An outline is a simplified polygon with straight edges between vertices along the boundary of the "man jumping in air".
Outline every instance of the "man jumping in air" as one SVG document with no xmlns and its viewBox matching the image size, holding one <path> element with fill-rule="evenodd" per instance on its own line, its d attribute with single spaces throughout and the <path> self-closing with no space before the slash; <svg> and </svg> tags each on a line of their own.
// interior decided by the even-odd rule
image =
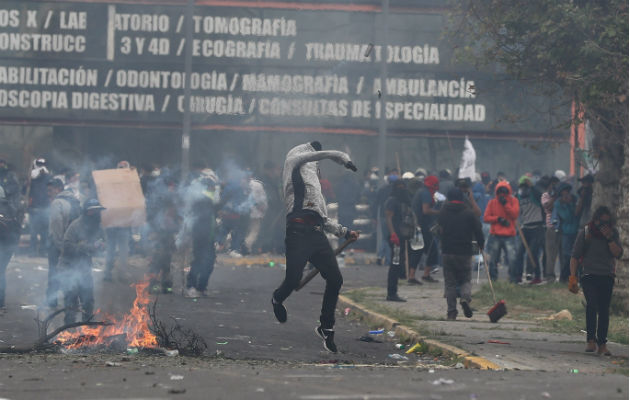
<svg viewBox="0 0 630 400">
<path fill-rule="evenodd" d="M 316 332 L 323 341 L 326 351 L 337 353 L 334 337 L 335 310 L 340 289 L 343 281 L 334 253 L 324 232 L 330 232 L 337 236 L 355 240 L 359 237 L 359 233 L 335 223 L 327 218 L 327 210 L 318 177 L 318 160 L 330 159 L 356 172 L 356 168 L 347 154 L 339 151 L 323 151 L 320 142 L 314 142 L 298 145 L 289 151 L 285 161 L 283 175 L 283 189 L 287 214 L 286 221 L 286 276 L 280 287 L 274 291 L 272 298 L 274 314 L 279 322 L 284 323 L 287 319 L 287 311 L 283 303 L 300 282 L 305 264 L 309 261 L 317 268 L 326 282 L 320 318 L 320 326 L 316 328 Z"/>
</svg>

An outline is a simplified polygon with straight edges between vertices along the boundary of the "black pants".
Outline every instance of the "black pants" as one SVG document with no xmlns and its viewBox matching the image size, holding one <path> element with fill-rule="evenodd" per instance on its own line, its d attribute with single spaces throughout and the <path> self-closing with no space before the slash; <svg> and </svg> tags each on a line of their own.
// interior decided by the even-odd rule
<svg viewBox="0 0 630 400">
<path fill-rule="evenodd" d="M 405 267 L 406 253 L 405 248 L 409 248 L 406 240 L 400 240 L 400 260 L 398 265 L 394 265 L 392 261 L 389 266 L 387 282 L 387 297 L 396 296 L 398 292 L 398 279 L 405 274 Z M 394 247 L 390 242 L 391 259 L 393 260 L 394 256 Z"/>
<path fill-rule="evenodd" d="M 192 237 L 193 235 L 193 258 L 190 271 L 187 277 L 186 287 L 189 288 L 193 287 L 202 292 L 206 290 L 209 278 L 214 268 L 216 257 L 214 242 L 214 237 L 212 228 L 206 230 L 205 226 L 212 227 L 211 222 L 204 224 L 196 224 L 193 228 Z"/>
<path fill-rule="evenodd" d="M 582 287 L 587 304 L 586 307 L 586 322 L 587 340 L 596 340 L 598 345 L 607 343 L 607 336 L 609 321 L 609 310 L 614 282 L 614 278 L 608 276 L 586 275 L 581 278 Z"/>
<path fill-rule="evenodd" d="M 174 234 L 170 232 L 162 232 L 158 234 L 154 244 L 154 251 L 149 266 L 149 270 L 152 275 L 151 282 L 152 287 L 158 284 L 158 275 L 163 289 L 167 289 L 172 287 L 171 268 L 172 255 L 175 250 Z"/>
<path fill-rule="evenodd" d="M 60 285 L 58 276 L 57 271 L 57 267 L 60 255 L 60 251 L 54 244 L 50 243 L 48 250 L 48 279 L 46 295 L 46 301 L 48 306 L 52 308 L 57 307 L 57 299 L 58 293 L 60 289 Z"/>
<path fill-rule="evenodd" d="M 322 227 L 296 223 L 287 224 L 285 243 L 286 247 L 286 259 L 287 263 L 285 279 L 273 295 L 276 301 L 282 303 L 292 292 L 299 285 L 305 265 L 309 261 L 317 268 L 326 282 L 320 317 L 322 328 L 327 329 L 332 329 L 335 322 L 335 310 L 340 289 L 343 283 L 343 279 L 334 253 L 323 231 Z"/>
</svg>

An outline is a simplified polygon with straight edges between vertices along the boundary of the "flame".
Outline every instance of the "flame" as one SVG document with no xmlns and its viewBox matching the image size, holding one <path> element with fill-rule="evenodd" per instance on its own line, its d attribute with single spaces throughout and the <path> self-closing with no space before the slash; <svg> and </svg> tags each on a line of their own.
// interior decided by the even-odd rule
<svg viewBox="0 0 630 400">
<path fill-rule="evenodd" d="M 65 348 L 73 349 L 104 344 L 108 344 L 108 339 L 117 336 L 125 335 L 127 346 L 132 347 L 140 347 L 151 348 L 158 347 L 156 336 L 150 331 L 149 326 L 150 319 L 148 311 L 148 307 L 151 300 L 147 289 L 149 285 L 149 280 L 145 279 L 144 281 L 134 285 L 136 292 L 136 297 L 130 311 L 119 320 L 109 316 L 104 319 L 113 325 L 92 327 L 83 326 L 72 332 L 64 331 L 57 336 L 57 341 L 61 343 Z M 96 315 L 100 315 L 100 310 L 97 310 Z"/>
</svg>

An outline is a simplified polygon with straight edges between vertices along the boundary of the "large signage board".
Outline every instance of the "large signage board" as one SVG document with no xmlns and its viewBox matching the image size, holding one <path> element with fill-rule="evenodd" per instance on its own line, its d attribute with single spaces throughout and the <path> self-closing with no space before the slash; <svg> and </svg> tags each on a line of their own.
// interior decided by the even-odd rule
<svg viewBox="0 0 630 400">
<path fill-rule="evenodd" d="M 193 63 L 191 108 L 194 128 L 238 130 L 306 129 L 369 134 L 377 133 L 381 99 L 385 99 L 385 114 L 390 132 L 401 134 L 448 131 L 471 134 L 550 135 L 553 126 L 549 117 L 541 117 L 540 110 L 548 106 L 544 98 L 527 95 L 519 84 L 473 68 L 454 64 L 450 45 L 441 38 L 446 16 L 440 13 L 390 13 L 388 45 L 380 45 L 382 17 L 379 9 L 302 9 L 294 3 L 273 2 L 273 8 L 258 2 L 256 7 L 216 6 L 195 6 L 193 21 Z M 6 0 L 0 3 L 0 121 L 7 123 L 114 125 L 146 127 L 178 127 L 183 116 L 185 33 L 184 5 L 132 4 L 85 2 Z M 381 83 L 380 74 L 382 60 L 387 61 L 387 80 Z"/>
</svg>

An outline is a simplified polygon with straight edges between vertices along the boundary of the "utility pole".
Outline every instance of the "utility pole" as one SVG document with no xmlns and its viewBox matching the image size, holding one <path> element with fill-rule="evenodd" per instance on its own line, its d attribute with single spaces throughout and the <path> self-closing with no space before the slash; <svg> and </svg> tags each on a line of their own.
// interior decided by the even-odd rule
<svg viewBox="0 0 630 400">
<path fill-rule="evenodd" d="M 185 76 L 184 99 L 183 105 L 184 109 L 181 147 L 182 151 L 181 164 L 181 173 L 182 181 L 186 180 L 188 176 L 190 167 L 190 138 L 191 116 L 190 106 L 191 88 L 192 58 L 192 44 L 193 36 L 192 32 L 193 22 L 193 12 L 195 0 L 187 0 L 185 12 L 185 32 L 186 36 L 185 40 L 186 44 L 185 49 Z"/>
<path fill-rule="evenodd" d="M 389 0 L 382 0 L 381 25 L 381 41 L 380 39 L 381 49 L 380 76 L 381 85 L 379 102 L 380 106 L 379 131 L 377 147 L 378 149 L 378 165 L 381 177 L 385 177 L 386 152 L 387 140 L 386 142 L 387 132 L 387 122 L 385 112 L 386 91 L 387 69 L 387 51 L 389 24 Z M 381 248 L 382 241 L 387 239 L 383 237 L 381 226 L 382 223 L 380 209 L 377 215 L 377 249 Z"/>
<path fill-rule="evenodd" d="M 387 137 L 387 122 L 385 114 L 386 89 L 387 71 L 387 51 L 389 24 L 389 0 L 382 0 L 381 24 L 381 55 L 380 72 L 381 92 L 379 101 L 380 107 L 379 132 L 378 141 L 378 166 L 383 178 L 385 173 Z"/>
</svg>

